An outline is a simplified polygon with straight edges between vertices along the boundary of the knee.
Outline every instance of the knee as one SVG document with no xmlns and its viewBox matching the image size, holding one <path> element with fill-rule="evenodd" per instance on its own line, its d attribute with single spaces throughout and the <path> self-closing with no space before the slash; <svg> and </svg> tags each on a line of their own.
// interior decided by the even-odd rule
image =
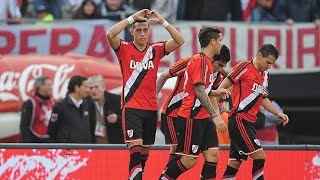
<svg viewBox="0 0 320 180">
<path fill-rule="evenodd" d="M 142 146 L 143 145 L 142 141 L 132 141 L 134 142 L 129 142 L 127 145 L 127 146 L 129 149 L 134 146 Z"/>
<path fill-rule="evenodd" d="M 186 156 L 182 156 L 181 159 L 181 163 L 188 169 L 192 168 L 197 162 L 198 157 L 197 159 L 197 157 Z"/>
<path fill-rule="evenodd" d="M 253 160 L 258 159 L 265 159 L 265 154 L 263 150 L 259 150 L 261 151 L 258 151 L 250 155 Z"/>
<path fill-rule="evenodd" d="M 143 146 L 143 154 L 149 154 L 149 152 L 151 148 L 150 146 Z"/>
<path fill-rule="evenodd" d="M 208 150 L 207 152 L 203 153 L 206 161 L 211 162 L 218 162 L 219 158 L 219 151 L 217 150 Z"/>
<path fill-rule="evenodd" d="M 241 165 L 242 161 L 234 160 L 229 160 L 228 165 L 233 168 L 235 169 L 239 169 L 240 165 Z"/>
</svg>

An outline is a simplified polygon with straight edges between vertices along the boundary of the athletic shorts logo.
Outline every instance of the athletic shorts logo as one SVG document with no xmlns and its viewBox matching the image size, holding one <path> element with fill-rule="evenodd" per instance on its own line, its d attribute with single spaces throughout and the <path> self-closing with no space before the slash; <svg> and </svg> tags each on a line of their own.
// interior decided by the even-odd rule
<svg viewBox="0 0 320 180">
<path fill-rule="evenodd" d="M 51 116 L 50 121 L 52 122 L 56 122 L 57 118 L 58 118 L 58 114 L 54 113 L 52 113 Z"/>
<path fill-rule="evenodd" d="M 254 139 L 254 141 L 258 146 L 262 146 L 261 145 L 258 139 Z"/>
<path fill-rule="evenodd" d="M 129 138 L 132 138 L 133 136 L 133 129 L 129 129 L 131 130 L 127 130 L 127 134 Z"/>
<path fill-rule="evenodd" d="M 192 151 L 193 153 L 197 153 L 197 152 L 199 148 L 199 146 L 197 145 L 192 145 Z"/>
</svg>

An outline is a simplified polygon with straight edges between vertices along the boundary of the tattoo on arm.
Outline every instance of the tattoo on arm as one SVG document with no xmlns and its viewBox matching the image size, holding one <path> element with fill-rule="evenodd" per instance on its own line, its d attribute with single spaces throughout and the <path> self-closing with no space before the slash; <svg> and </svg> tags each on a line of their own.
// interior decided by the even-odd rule
<svg viewBox="0 0 320 180">
<path fill-rule="evenodd" d="M 158 94 L 164 85 L 167 79 L 166 79 L 161 76 L 157 79 L 156 88 L 156 93 Z"/>
<path fill-rule="evenodd" d="M 203 106 L 210 115 L 212 119 L 216 117 L 217 116 L 218 116 L 217 112 L 214 109 L 211 103 L 208 95 L 205 91 L 205 86 L 203 85 L 198 85 L 196 86 L 195 87 L 195 92 L 197 97 L 200 101 L 202 106 Z"/>
</svg>

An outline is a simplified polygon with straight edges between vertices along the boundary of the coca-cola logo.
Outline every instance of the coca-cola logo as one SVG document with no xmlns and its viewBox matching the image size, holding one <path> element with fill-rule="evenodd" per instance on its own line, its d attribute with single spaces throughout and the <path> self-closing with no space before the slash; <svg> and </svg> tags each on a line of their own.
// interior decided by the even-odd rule
<svg viewBox="0 0 320 180">
<path fill-rule="evenodd" d="M 13 71 L 6 71 L 0 74 L 0 101 L 6 102 L 7 101 L 17 101 L 21 100 L 24 101 L 28 99 L 28 94 L 33 88 L 35 80 L 39 77 L 43 75 L 49 76 L 53 82 L 53 91 L 52 91 L 54 99 L 60 99 L 64 97 L 66 93 L 68 84 L 70 79 L 69 74 L 75 69 L 75 65 L 61 64 L 63 65 L 41 64 L 34 64 L 26 67 L 21 72 Z"/>
</svg>

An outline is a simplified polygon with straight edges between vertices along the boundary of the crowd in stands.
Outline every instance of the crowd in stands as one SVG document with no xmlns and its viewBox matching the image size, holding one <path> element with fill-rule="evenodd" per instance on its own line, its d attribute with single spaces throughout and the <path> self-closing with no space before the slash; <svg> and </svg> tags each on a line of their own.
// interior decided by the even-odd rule
<svg viewBox="0 0 320 180">
<path fill-rule="evenodd" d="M 39 23 L 46 23 L 62 19 L 102 19 L 121 20 L 131 15 L 135 12 L 144 8 L 153 9 L 162 14 L 164 18 L 171 22 L 178 20 L 195 20 L 218 21 L 238 21 L 261 22 L 285 22 L 289 25 L 299 22 L 314 22 L 318 28 L 320 25 L 320 0 L 196 0 L 152 0 L 148 1 L 142 0 L 2 0 L 0 4 L 0 24 L 13 24 L 20 23 L 25 18 L 37 18 Z"/>
</svg>

